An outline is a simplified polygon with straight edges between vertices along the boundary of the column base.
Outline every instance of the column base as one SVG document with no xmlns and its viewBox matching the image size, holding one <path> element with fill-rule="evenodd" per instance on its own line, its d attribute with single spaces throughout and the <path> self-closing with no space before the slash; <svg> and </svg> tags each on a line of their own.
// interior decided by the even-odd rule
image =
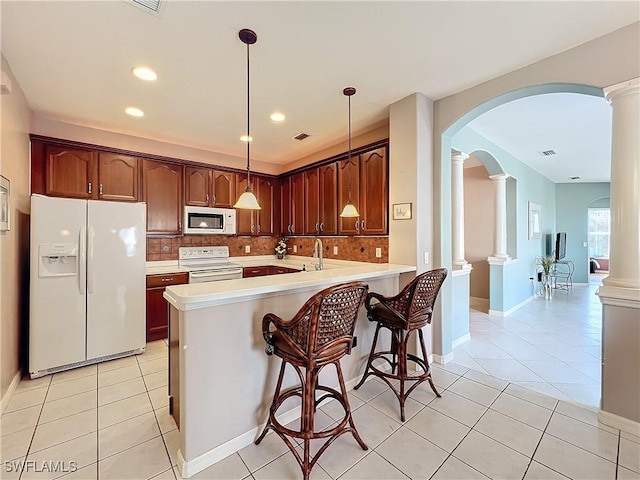
<svg viewBox="0 0 640 480">
<path fill-rule="evenodd" d="M 473 268 L 471 264 L 466 262 L 462 263 L 464 262 L 452 262 L 452 269 L 455 270 L 470 270 Z"/>
<path fill-rule="evenodd" d="M 508 263 L 512 260 L 510 256 L 508 255 L 495 255 L 487 258 L 488 263 L 492 265 L 500 265 Z"/>
</svg>

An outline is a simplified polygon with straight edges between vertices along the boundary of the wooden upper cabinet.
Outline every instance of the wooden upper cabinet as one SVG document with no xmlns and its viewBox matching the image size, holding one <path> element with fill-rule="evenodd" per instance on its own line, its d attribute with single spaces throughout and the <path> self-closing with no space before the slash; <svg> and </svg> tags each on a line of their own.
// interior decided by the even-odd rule
<svg viewBox="0 0 640 480">
<path fill-rule="evenodd" d="M 314 168 L 304 172 L 304 234 L 311 235 L 318 235 L 320 226 L 319 217 L 320 190 L 319 173 L 319 168 Z"/>
<path fill-rule="evenodd" d="M 174 164 L 144 159 L 142 170 L 142 200 L 147 203 L 147 234 L 180 235 L 181 231 L 183 196 L 182 192 L 183 180 L 183 166 Z"/>
<path fill-rule="evenodd" d="M 337 166 L 336 162 L 331 164 L 319 167 L 319 190 L 320 200 L 318 209 L 319 211 L 318 218 L 320 225 L 320 234 L 325 235 L 336 235 L 338 230 L 337 221 L 337 175 L 336 177 Z"/>
<path fill-rule="evenodd" d="M 227 207 L 231 208 L 237 200 L 236 185 L 236 174 L 231 172 L 212 170 L 213 182 L 213 199 L 212 206 L 221 207 Z"/>
<path fill-rule="evenodd" d="M 184 176 L 185 203 L 186 205 L 207 207 L 211 205 L 212 195 L 212 174 L 211 169 L 187 166 L 185 167 Z"/>
<path fill-rule="evenodd" d="M 134 157 L 105 152 L 100 152 L 98 155 L 98 183 L 97 198 L 105 200 L 122 201 L 129 201 L 133 202 L 138 201 L 139 197 L 138 187 L 139 185 L 139 178 L 138 159 Z"/>
<path fill-rule="evenodd" d="M 359 206 L 361 234 L 378 235 L 387 234 L 388 199 L 387 162 L 386 149 L 387 148 L 383 147 L 378 149 L 361 154 L 360 165 L 360 204 Z"/>
<path fill-rule="evenodd" d="M 236 209 L 236 231 L 237 235 L 253 235 L 255 230 L 255 222 L 253 212 L 252 210 L 240 209 Z M 247 174 L 238 174 L 236 177 L 236 191 L 240 193 L 245 191 L 247 186 Z M 256 176 L 251 176 L 251 187 L 254 194 L 256 193 L 255 184 Z"/>
<path fill-rule="evenodd" d="M 338 216 L 349 199 L 349 182 L 351 186 L 351 202 L 360 213 L 359 197 L 360 193 L 359 183 L 360 161 L 359 155 L 358 156 L 338 162 Z M 342 235 L 356 235 L 360 233 L 360 217 L 348 218 L 338 217 L 338 233 Z"/>
<path fill-rule="evenodd" d="M 251 175 L 251 188 L 261 207 L 261 210 L 254 210 L 236 209 L 236 230 L 238 235 L 273 235 L 275 231 L 274 213 L 276 188 L 275 184 L 276 180 L 272 178 L 255 175 Z M 244 192 L 247 185 L 247 178 L 246 174 L 237 174 L 236 188 L 237 192 Z"/>
<path fill-rule="evenodd" d="M 257 176 L 257 191 L 255 191 L 261 210 L 255 211 L 257 225 L 256 230 L 258 235 L 272 235 L 275 233 L 274 222 L 275 193 L 276 192 L 275 185 L 276 180 L 271 178 Z"/>
<path fill-rule="evenodd" d="M 90 150 L 57 146 L 45 146 L 44 179 L 44 194 L 54 196 L 87 199 L 97 198 L 98 185 L 97 180 L 96 153 Z"/>
</svg>

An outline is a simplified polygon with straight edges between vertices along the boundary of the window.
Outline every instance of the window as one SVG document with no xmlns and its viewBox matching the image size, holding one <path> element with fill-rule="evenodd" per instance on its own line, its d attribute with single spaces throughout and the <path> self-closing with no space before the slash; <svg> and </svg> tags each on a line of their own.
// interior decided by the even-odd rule
<svg viewBox="0 0 640 480">
<path fill-rule="evenodd" d="M 609 258 L 610 230 L 610 208 L 588 208 L 588 239 L 589 257 L 602 258 Z"/>
</svg>

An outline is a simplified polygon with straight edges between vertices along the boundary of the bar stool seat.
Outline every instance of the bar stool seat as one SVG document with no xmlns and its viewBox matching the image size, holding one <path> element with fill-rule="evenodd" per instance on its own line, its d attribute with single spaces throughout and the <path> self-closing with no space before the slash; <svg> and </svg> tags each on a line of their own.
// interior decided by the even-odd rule
<svg viewBox="0 0 640 480">
<path fill-rule="evenodd" d="M 400 402 L 401 421 L 405 421 L 405 403 L 412 391 L 424 381 L 428 381 L 437 398 L 441 396 L 432 379 L 422 328 L 431 322 L 434 304 L 442 284 L 447 276 L 447 270 L 443 268 L 429 271 L 417 276 L 397 295 L 387 297 L 371 291 L 367 296 L 365 304 L 369 321 L 377 323 L 371 350 L 363 377 L 354 389 L 360 388 L 369 375 L 377 376 L 387 383 Z M 389 350 L 376 351 L 378 336 L 381 328 L 389 329 L 392 334 Z M 408 341 L 414 331 L 417 331 L 422 358 L 407 352 Z M 379 362 L 374 366 L 375 360 L 381 360 L 389 366 L 390 370 L 382 370 Z M 416 373 L 410 373 L 407 366 L 409 361 L 416 365 Z M 399 380 L 399 389 L 394 386 L 391 380 Z M 407 390 L 405 382 L 414 382 Z"/>
<path fill-rule="evenodd" d="M 265 351 L 269 355 L 276 355 L 282 359 L 279 375 L 266 426 L 254 443 L 258 445 L 270 429 L 276 432 L 290 449 L 302 470 L 303 478 L 307 480 L 315 463 L 336 438 L 350 432 L 363 450 L 369 449 L 357 432 L 352 416 L 339 359 L 351 352 L 352 343 L 358 312 L 364 301 L 368 290 L 368 284 L 361 282 L 350 282 L 327 288 L 310 298 L 291 320 L 285 320 L 272 313 L 265 314 L 262 323 L 263 336 L 267 344 Z M 318 404 L 328 398 L 336 399 L 345 411 L 344 418 L 335 426 L 317 432 L 314 427 L 314 415 Z M 302 406 L 300 430 L 293 430 L 282 425 L 276 418 L 279 407 L 290 397 L 300 397 Z M 337 374 L 340 390 L 319 383 L 318 378 L 322 369 L 328 365 L 334 365 Z M 287 363 L 292 366 L 300 379 L 300 384 L 282 391 L 282 383 Z M 310 453 L 310 439 L 328 439 L 311 459 Z M 303 455 L 299 453 L 289 437 L 303 439 Z M 276 330 L 271 330 L 272 324 Z"/>
</svg>

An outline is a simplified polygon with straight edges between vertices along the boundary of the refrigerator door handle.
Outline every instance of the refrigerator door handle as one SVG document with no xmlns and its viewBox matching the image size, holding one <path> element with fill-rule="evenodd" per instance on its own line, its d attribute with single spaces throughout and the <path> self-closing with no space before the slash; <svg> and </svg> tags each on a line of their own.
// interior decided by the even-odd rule
<svg viewBox="0 0 640 480">
<path fill-rule="evenodd" d="M 79 291 L 81 295 L 85 295 L 86 279 L 86 236 L 85 227 L 81 226 L 79 234 L 79 263 L 78 267 Z"/>
<path fill-rule="evenodd" d="M 87 270 L 87 288 L 89 295 L 94 293 L 93 277 L 93 273 L 94 249 L 94 237 L 95 233 L 92 225 L 88 228 L 87 243 L 87 252 L 88 258 L 86 270 Z"/>
</svg>

